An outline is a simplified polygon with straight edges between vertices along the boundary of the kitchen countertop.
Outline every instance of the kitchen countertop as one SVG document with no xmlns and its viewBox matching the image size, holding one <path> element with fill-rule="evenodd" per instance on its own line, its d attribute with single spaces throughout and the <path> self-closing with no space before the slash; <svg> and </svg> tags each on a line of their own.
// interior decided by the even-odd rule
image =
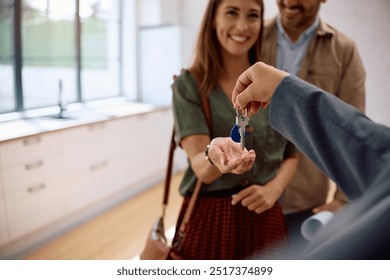
<svg viewBox="0 0 390 280">
<path fill-rule="evenodd" d="M 58 115 L 58 108 L 56 114 L 51 114 L 44 116 L 29 116 L 19 119 L 0 122 L 0 142 L 2 142 L 16 139 L 69 128 L 99 122 L 130 116 L 143 114 L 158 110 L 164 110 L 171 107 L 169 105 L 165 106 L 157 106 L 148 104 L 131 102 L 122 102 L 117 104 L 112 104 L 109 106 L 94 106 L 87 108 L 83 107 L 75 110 L 67 110 L 64 114 L 65 118 L 60 119 L 52 116 Z"/>
</svg>

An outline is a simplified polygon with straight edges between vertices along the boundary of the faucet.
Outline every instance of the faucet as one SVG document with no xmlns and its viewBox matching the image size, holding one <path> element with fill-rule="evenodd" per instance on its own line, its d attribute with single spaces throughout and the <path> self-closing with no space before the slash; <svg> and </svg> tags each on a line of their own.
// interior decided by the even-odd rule
<svg viewBox="0 0 390 280">
<path fill-rule="evenodd" d="M 64 106 L 62 95 L 63 97 L 62 88 L 62 79 L 59 79 L 58 82 L 58 105 L 60 110 L 58 116 L 58 118 L 65 118 L 64 113 L 66 111 L 65 104 Z"/>
</svg>

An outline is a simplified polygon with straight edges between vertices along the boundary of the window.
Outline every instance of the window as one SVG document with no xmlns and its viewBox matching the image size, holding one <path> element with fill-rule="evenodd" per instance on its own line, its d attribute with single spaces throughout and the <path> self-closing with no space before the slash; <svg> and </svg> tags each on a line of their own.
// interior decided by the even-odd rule
<svg viewBox="0 0 390 280">
<path fill-rule="evenodd" d="M 5 113 L 53 106 L 57 106 L 59 102 L 70 103 L 122 96 L 133 102 L 137 99 L 136 88 L 136 22 L 136 0 L 0 0 L 0 113 Z"/>
<path fill-rule="evenodd" d="M 81 52 L 82 62 L 81 81 L 83 95 L 85 100 L 116 96 L 120 95 L 121 91 L 120 84 L 120 45 L 119 6 L 120 2 L 108 0 L 104 1 L 92 0 L 80 0 L 80 7 L 81 29 Z"/>
<path fill-rule="evenodd" d="M 180 28 L 171 23 L 171 16 L 162 17 L 159 11 L 161 3 L 156 1 L 132 0 L 0 0 L 0 113 L 3 120 L 39 114 L 40 110 L 33 114 L 23 114 L 27 110 L 57 106 L 61 103 L 81 103 L 93 100 L 120 97 L 125 100 L 151 103 L 161 105 L 170 104 L 172 75 L 178 73 L 180 68 Z M 178 1 L 166 1 L 171 4 L 169 11 L 177 10 Z M 146 21 L 152 11 L 152 26 Z M 11 112 L 22 112 L 22 114 L 5 114 Z"/>
<path fill-rule="evenodd" d="M 15 110 L 16 107 L 14 89 L 15 82 L 14 79 L 14 71 L 13 62 L 14 60 L 12 34 L 13 27 L 12 22 L 12 4 L 11 0 L 2 0 L 0 3 L 0 75 L 1 79 L 0 92 L 0 113 L 9 112 Z"/>
<path fill-rule="evenodd" d="M 26 109 L 55 105 L 60 101 L 69 102 L 75 102 L 77 99 L 76 76 L 75 11 L 75 1 L 51 0 L 23 0 L 21 29 L 22 39 L 22 84 L 25 110 Z"/>
</svg>

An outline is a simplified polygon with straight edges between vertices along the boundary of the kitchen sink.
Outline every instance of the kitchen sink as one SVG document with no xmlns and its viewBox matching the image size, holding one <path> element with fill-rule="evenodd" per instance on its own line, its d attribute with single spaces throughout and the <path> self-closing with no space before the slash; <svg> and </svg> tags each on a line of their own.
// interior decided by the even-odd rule
<svg viewBox="0 0 390 280">
<path fill-rule="evenodd" d="M 77 116 L 75 114 L 63 113 L 61 114 L 59 113 L 56 114 L 43 116 L 39 118 L 44 118 L 58 120 L 70 120 L 77 119 Z"/>
</svg>

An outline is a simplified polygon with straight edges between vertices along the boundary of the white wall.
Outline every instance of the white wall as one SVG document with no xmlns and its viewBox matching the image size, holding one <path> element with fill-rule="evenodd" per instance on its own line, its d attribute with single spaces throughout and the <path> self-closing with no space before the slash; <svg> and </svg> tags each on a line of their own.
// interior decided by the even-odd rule
<svg viewBox="0 0 390 280">
<path fill-rule="evenodd" d="M 138 80 L 137 79 L 139 96 L 143 96 L 140 101 L 157 105 L 170 105 L 172 98 L 171 84 L 173 75 L 180 71 L 181 65 L 181 45 L 180 6 L 181 2 L 178 0 L 137 0 L 137 16 L 138 40 L 137 44 L 138 50 L 137 62 Z"/>
<path fill-rule="evenodd" d="M 390 32 L 387 30 L 390 25 L 390 0 L 344 0 L 340 1 L 336 0 L 329 0 L 322 5 L 320 13 L 321 18 L 353 39 L 356 43 L 360 52 L 367 74 L 366 91 L 367 89 L 366 104 L 366 111 L 368 116 L 373 120 L 390 126 L 390 113 L 388 109 L 390 106 L 390 57 L 389 53 L 390 47 Z M 203 15 L 208 0 L 182 0 L 181 7 L 181 24 L 183 32 L 182 37 L 182 59 L 183 67 L 187 67 L 191 60 L 198 28 Z M 276 0 L 264 0 L 265 4 L 265 17 L 267 18 L 277 13 Z"/>
<path fill-rule="evenodd" d="M 321 14 L 325 20 L 355 40 L 362 58 L 367 73 L 366 88 L 367 92 L 366 101 L 367 115 L 375 121 L 385 124 L 390 126 L 390 81 L 389 77 L 390 71 L 390 57 L 389 53 L 390 47 L 390 33 L 388 30 L 390 23 L 390 0 L 377 0 L 373 1 L 365 0 L 345 0 L 341 1 L 333 0 L 329 0 L 323 6 Z"/>
<path fill-rule="evenodd" d="M 181 6 L 181 0 L 137 0 L 137 7 L 138 17 L 137 22 L 138 26 L 147 26 L 170 25 L 174 25 L 179 23 Z"/>
<path fill-rule="evenodd" d="M 197 36 L 200 25 L 208 0 L 195 0 L 197 1 L 189 0 L 182 0 L 182 9 L 181 16 L 182 38 L 182 57 L 183 67 L 188 67 L 191 61 L 195 46 Z"/>
</svg>

